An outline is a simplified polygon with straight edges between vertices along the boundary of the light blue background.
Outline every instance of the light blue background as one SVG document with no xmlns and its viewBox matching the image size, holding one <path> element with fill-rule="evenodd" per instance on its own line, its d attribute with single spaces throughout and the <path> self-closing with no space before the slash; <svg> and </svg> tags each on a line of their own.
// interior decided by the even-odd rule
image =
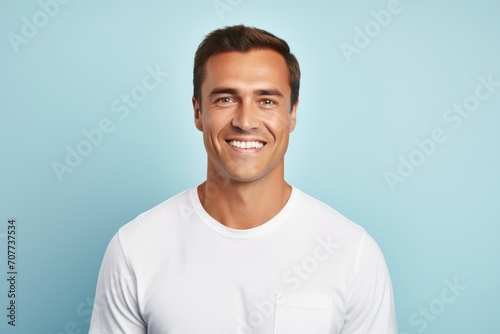
<svg viewBox="0 0 500 334">
<path fill-rule="evenodd" d="M 193 53 L 205 34 L 217 27 L 241 23 L 264 28 L 287 40 L 299 60 L 303 74 L 297 128 L 292 137 L 286 163 L 288 181 L 313 196 L 325 202 L 368 230 L 382 248 L 392 275 L 400 332 L 412 333 L 499 333 L 500 295 L 499 152 L 500 86 L 455 130 L 442 118 L 446 110 L 475 92 L 480 76 L 500 81 L 500 4 L 495 1 L 460 1 L 400 0 L 400 13 L 348 62 L 340 47 L 342 42 L 353 44 L 356 29 L 374 20 L 369 12 L 385 9 L 390 1 L 307 1 L 221 0 L 230 8 L 219 16 L 212 0 L 168 1 L 70 1 L 15 53 L 7 34 L 21 34 L 23 16 L 33 22 L 33 17 L 42 7 L 37 1 L 2 1 L 0 13 L 1 56 L 0 117 L 0 271 L 5 278 L 6 258 L 5 234 L 7 218 L 16 217 L 18 222 L 18 304 L 17 327 L 6 326 L 7 286 L 4 277 L 0 281 L 0 333 L 42 333 L 87 332 L 98 269 L 107 243 L 119 227 L 144 211 L 183 190 L 203 182 L 205 175 L 205 154 L 200 133 L 194 127 L 191 105 Z M 54 161 L 65 163 L 66 145 L 75 148 L 84 137 L 81 131 L 96 128 L 103 118 L 111 119 L 115 127 L 72 173 L 65 173 L 60 183 L 51 166 Z M 448 138 L 392 192 L 383 175 L 388 171 L 397 173 L 399 155 L 408 158 L 417 147 L 414 141 L 429 138 L 434 128 L 442 128 Z M 124 121 L 111 111 L 111 103 L 141 83 L 148 67 L 158 67 L 169 74 Z M 441 291 L 454 279 L 467 287 L 425 327 L 408 320 L 422 308 L 440 306 Z"/>
</svg>

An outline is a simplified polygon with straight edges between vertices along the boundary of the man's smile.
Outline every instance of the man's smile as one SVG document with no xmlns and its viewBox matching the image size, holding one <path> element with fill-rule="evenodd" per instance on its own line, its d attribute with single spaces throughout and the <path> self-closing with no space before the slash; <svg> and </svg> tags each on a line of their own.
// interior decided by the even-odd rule
<svg viewBox="0 0 500 334">
<path fill-rule="evenodd" d="M 262 141 L 256 140 L 226 140 L 226 142 L 230 147 L 232 149 L 238 152 L 243 153 L 254 153 L 260 151 L 264 146 L 266 143 Z"/>
<path fill-rule="evenodd" d="M 234 147 L 245 149 L 250 149 L 259 148 L 263 147 L 265 143 L 260 141 L 243 141 L 231 140 L 226 142 L 230 145 Z"/>
</svg>

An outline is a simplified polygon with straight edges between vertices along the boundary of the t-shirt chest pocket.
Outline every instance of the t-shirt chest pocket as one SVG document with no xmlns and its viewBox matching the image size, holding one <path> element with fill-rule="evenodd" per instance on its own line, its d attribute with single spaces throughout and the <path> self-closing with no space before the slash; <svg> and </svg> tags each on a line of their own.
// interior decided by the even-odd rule
<svg viewBox="0 0 500 334">
<path fill-rule="evenodd" d="M 274 330 L 273 334 L 329 334 L 332 320 L 332 297 L 328 295 L 296 294 L 294 293 L 284 293 L 277 296 Z"/>
</svg>

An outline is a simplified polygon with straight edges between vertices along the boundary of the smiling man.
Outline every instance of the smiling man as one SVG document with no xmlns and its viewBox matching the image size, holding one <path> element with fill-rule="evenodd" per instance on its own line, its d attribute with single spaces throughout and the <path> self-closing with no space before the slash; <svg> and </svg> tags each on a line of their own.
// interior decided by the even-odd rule
<svg viewBox="0 0 500 334">
<path fill-rule="evenodd" d="M 397 334 L 390 277 L 383 257 L 377 245 L 364 229 L 350 221 L 331 208 L 289 185 L 284 178 L 284 158 L 290 134 L 295 129 L 300 81 L 299 65 L 285 41 L 263 30 L 239 25 L 216 30 L 209 34 L 199 46 L 195 56 L 193 109 L 196 127 L 202 132 L 207 155 L 207 178 L 205 182 L 170 199 L 141 215 L 118 231 L 108 246 L 99 276 L 90 333 L 239 334 L 257 333 L 268 334 L 347 334 L 354 333 Z"/>
</svg>

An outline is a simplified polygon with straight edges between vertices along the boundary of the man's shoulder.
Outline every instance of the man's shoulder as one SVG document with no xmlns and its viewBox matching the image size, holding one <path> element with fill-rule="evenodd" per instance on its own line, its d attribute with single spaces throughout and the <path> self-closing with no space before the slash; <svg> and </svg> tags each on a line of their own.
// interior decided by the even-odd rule
<svg viewBox="0 0 500 334">
<path fill-rule="evenodd" d="M 297 203 L 296 203 L 299 215 L 302 219 L 307 220 L 308 224 L 317 224 L 328 230 L 333 230 L 338 233 L 343 232 L 351 234 L 362 235 L 367 233 L 364 228 L 351 220 L 326 203 L 296 188 L 293 189 L 297 192 Z"/>
<path fill-rule="evenodd" d="M 172 228 L 182 217 L 192 213 L 191 197 L 196 188 L 191 188 L 175 195 L 146 211 L 140 214 L 131 221 L 121 227 L 119 231 L 120 235 L 124 236 L 129 235 L 137 237 L 143 235 L 151 233 L 156 234 L 168 227 Z"/>
</svg>

